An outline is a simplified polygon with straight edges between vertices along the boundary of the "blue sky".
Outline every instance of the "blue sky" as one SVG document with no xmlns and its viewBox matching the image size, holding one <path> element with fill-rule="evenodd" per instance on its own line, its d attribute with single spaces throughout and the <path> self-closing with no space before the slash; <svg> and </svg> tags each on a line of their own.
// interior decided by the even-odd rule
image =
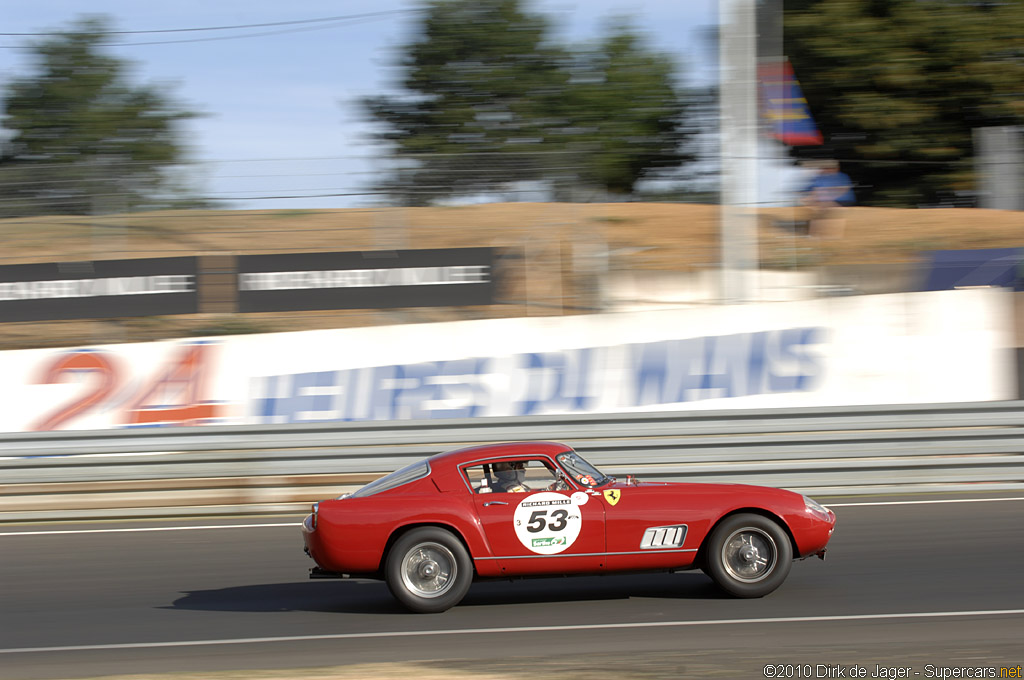
<svg viewBox="0 0 1024 680">
<path fill-rule="evenodd" d="M 167 83 L 180 103 L 206 115 L 188 123 L 186 138 L 199 165 L 198 180 L 213 197 L 245 199 L 229 203 L 234 208 L 335 208 L 370 204 L 371 197 L 315 197 L 321 194 L 357 192 L 380 164 L 379 151 L 367 139 L 369 128 L 354 103 L 362 97 L 388 91 L 396 78 L 392 64 L 398 47 L 408 40 L 416 21 L 411 0 L 304 0 L 300 2 L 179 0 L 159 3 L 134 0 L 50 0 L 6 3 L 2 33 L 22 33 L 60 30 L 85 13 L 111 16 L 116 31 L 142 31 L 282 22 L 386 12 L 395 13 L 329 27 L 310 25 L 228 31 L 122 36 L 119 41 L 134 43 L 247 35 L 297 29 L 275 35 L 156 45 L 131 45 L 106 48 L 114 55 L 135 62 L 134 83 Z M 598 37 L 603 21 L 615 16 L 628 16 L 654 49 L 672 54 L 692 82 L 706 82 L 715 77 L 714 58 L 700 32 L 717 23 L 717 0 L 535 0 L 530 8 L 548 16 L 560 37 L 577 43 Z M 27 51 L 10 47 L 24 45 L 30 38 L 0 35 L 0 84 L 27 71 Z M 306 196 L 270 200 L 265 196 Z"/>
</svg>

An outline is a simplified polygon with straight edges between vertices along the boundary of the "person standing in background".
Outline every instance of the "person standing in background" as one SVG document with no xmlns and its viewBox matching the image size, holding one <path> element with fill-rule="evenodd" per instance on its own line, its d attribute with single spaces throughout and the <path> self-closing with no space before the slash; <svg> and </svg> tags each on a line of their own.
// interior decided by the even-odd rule
<svg viewBox="0 0 1024 680">
<path fill-rule="evenodd" d="M 840 208 L 855 204 L 852 182 L 848 175 L 842 172 L 837 161 L 829 159 L 808 161 L 804 165 L 816 171 L 816 175 L 802 190 L 801 205 L 808 209 L 808 232 L 810 236 L 826 239 L 842 238 L 845 222 L 840 213 Z"/>
</svg>

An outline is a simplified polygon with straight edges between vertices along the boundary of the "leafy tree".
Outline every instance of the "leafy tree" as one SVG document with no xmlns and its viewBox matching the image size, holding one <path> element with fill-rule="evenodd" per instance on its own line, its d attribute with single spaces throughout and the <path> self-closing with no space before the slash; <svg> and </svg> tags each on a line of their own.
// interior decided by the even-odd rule
<svg viewBox="0 0 1024 680">
<path fill-rule="evenodd" d="M 563 52 L 545 44 L 548 27 L 542 17 L 525 14 L 516 0 L 434 0 L 427 3 L 419 35 L 403 48 L 400 63 L 404 96 L 371 98 L 364 102 L 372 118 L 385 125 L 380 138 L 391 143 L 398 164 L 391 190 L 409 203 L 422 204 L 437 196 L 493 189 L 505 182 L 538 177 L 537 164 L 544 162 L 544 111 L 553 109 L 566 84 L 558 65 Z"/>
<path fill-rule="evenodd" d="M 674 84 L 674 65 L 668 57 L 647 51 L 636 34 L 620 23 L 612 28 L 596 50 L 580 52 L 567 95 L 564 117 L 576 135 L 573 143 L 578 147 L 588 145 L 587 161 L 582 173 L 584 182 L 618 194 L 632 194 L 638 181 L 646 176 L 677 167 L 692 157 L 684 152 L 685 144 L 694 131 L 686 127 L 686 104 Z"/>
<path fill-rule="evenodd" d="M 0 185 L 3 189 L 0 215 L 63 214 L 85 214 L 123 209 L 164 207 L 175 203 L 177 187 L 169 170 L 185 161 L 177 123 L 196 114 L 182 110 L 154 87 L 131 85 L 128 81 L 129 64 L 99 51 L 108 31 L 104 18 L 81 19 L 70 29 L 33 46 L 34 72 L 6 85 L 3 125 L 12 135 L 0 160 Z"/>
<path fill-rule="evenodd" d="M 523 10 L 521 0 L 429 0 L 424 7 L 424 17 L 418 36 L 401 50 L 402 96 L 372 98 L 364 102 L 371 117 L 384 127 L 379 138 L 390 143 L 397 168 L 389 189 L 411 203 L 423 204 L 436 197 L 481 191 L 494 191 L 516 180 L 545 180 L 562 187 L 584 185 L 621 193 L 632 192 L 638 180 L 654 169 L 679 165 L 687 156 L 680 152 L 678 126 L 684 107 L 673 83 L 672 65 L 666 58 L 646 52 L 636 37 L 623 28 L 612 32 L 596 50 L 574 50 L 551 43 L 547 20 Z"/>
<path fill-rule="evenodd" d="M 1021 124 L 1024 116 L 1024 3 L 1016 1 L 999 3 L 961 0 L 789 0 L 785 24 L 786 53 L 790 57 L 814 117 L 832 151 L 856 183 L 859 202 L 872 205 L 913 206 L 948 199 L 953 193 L 974 191 L 972 129 L 983 126 Z"/>
</svg>

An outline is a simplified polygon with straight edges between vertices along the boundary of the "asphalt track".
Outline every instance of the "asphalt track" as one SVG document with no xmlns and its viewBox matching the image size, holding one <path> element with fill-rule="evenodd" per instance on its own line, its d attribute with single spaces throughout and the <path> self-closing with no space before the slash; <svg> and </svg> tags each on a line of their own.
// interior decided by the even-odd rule
<svg viewBox="0 0 1024 680">
<path fill-rule="evenodd" d="M 499 677 L 648 678 L 727 677 L 753 678 L 774 677 L 855 677 L 861 667 L 865 677 L 995 677 L 1024 663 L 1024 498 L 965 496 L 940 497 L 969 502 L 929 503 L 939 497 L 829 499 L 839 519 L 826 561 L 797 562 L 783 588 L 758 601 L 724 598 L 700 572 L 475 583 L 461 605 L 441 615 L 411 615 L 397 606 L 382 583 L 367 581 L 309 581 L 297 524 L 297 518 L 0 526 L 0 678 L 31 679 L 337 666 L 370 662 L 420 660 L 443 672 L 485 669 Z"/>
</svg>

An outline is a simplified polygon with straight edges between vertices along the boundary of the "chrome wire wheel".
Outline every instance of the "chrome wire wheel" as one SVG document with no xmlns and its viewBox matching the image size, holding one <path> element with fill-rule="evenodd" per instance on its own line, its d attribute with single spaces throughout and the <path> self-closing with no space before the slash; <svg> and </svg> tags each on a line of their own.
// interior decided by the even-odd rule
<svg viewBox="0 0 1024 680">
<path fill-rule="evenodd" d="M 721 551 L 722 565 L 731 577 L 743 583 L 758 583 L 771 574 L 778 560 L 778 549 L 774 540 L 767 532 L 755 527 L 743 527 L 731 533 L 723 543 Z"/>
<path fill-rule="evenodd" d="M 401 565 L 401 576 L 403 584 L 411 593 L 424 598 L 436 598 L 448 592 L 456 582 L 458 575 L 457 561 L 453 553 L 445 546 L 435 542 L 427 542 L 415 545 L 405 553 Z"/>
<path fill-rule="evenodd" d="M 444 528 L 432 526 L 422 526 L 408 530 L 398 537 L 388 553 L 384 567 L 384 575 L 389 589 L 399 602 L 412 611 L 423 613 L 437 613 L 445 611 L 459 603 L 467 593 L 474 577 L 473 562 L 464 544 L 458 536 Z"/>
</svg>

